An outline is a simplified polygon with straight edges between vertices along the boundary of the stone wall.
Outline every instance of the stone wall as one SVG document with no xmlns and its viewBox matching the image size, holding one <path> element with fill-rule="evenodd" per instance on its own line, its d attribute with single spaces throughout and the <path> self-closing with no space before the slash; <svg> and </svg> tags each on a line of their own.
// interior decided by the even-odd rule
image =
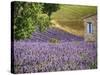
<svg viewBox="0 0 100 75">
<path fill-rule="evenodd" d="M 85 28 L 84 33 L 84 37 L 85 41 L 96 41 L 97 39 L 97 15 L 93 15 L 93 16 L 88 17 L 84 19 L 84 27 L 85 25 L 84 30 Z M 88 33 L 87 30 L 87 22 L 91 22 L 93 26 L 93 32 L 92 33 Z"/>
</svg>

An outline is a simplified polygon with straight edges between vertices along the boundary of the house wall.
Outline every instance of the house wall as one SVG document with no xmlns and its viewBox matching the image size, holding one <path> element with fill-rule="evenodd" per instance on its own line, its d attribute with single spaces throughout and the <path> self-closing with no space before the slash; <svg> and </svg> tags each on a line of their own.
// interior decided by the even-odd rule
<svg viewBox="0 0 100 75">
<path fill-rule="evenodd" d="M 96 41 L 97 35 L 97 16 L 95 15 L 84 19 L 84 25 L 85 27 L 84 30 L 85 28 L 84 33 L 84 37 L 85 41 Z M 93 33 L 88 33 L 87 30 L 87 22 L 91 22 L 93 25 Z"/>
</svg>

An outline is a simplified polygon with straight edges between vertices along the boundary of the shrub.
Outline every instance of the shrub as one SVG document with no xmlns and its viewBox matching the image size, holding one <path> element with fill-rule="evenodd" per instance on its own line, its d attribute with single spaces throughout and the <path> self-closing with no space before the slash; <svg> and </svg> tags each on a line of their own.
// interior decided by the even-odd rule
<svg viewBox="0 0 100 75">
<path fill-rule="evenodd" d="M 48 41 L 51 43 L 59 43 L 60 41 L 59 40 L 55 38 L 52 38 Z"/>
</svg>

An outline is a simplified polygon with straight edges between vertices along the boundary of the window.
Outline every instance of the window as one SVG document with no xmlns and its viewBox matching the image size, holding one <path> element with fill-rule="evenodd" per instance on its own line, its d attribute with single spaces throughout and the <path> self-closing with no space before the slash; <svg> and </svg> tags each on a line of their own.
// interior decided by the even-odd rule
<svg viewBox="0 0 100 75">
<path fill-rule="evenodd" d="M 92 33 L 93 31 L 93 26 L 91 22 L 87 22 L 87 31 L 88 33 Z"/>
</svg>

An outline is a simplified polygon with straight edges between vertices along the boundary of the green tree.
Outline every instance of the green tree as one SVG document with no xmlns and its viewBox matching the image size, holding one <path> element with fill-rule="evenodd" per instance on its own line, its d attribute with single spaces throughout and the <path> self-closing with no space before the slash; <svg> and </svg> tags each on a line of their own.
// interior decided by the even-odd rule
<svg viewBox="0 0 100 75">
<path fill-rule="evenodd" d="M 50 23 L 49 18 L 47 14 L 40 14 L 38 17 L 38 23 L 37 24 L 40 32 L 43 32 L 44 31 L 49 27 Z"/>
<path fill-rule="evenodd" d="M 34 3 L 24 2 L 20 2 L 16 1 L 18 2 L 14 2 L 14 38 L 18 40 L 20 39 L 24 39 L 30 37 L 32 33 L 33 32 L 34 32 L 36 28 L 34 27 L 38 26 L 40 31 L 41 31 L 45 30 L 49 23 L 48 16 L 46 15 L 41 15 L 43 14 L 42 10 L 43 8 L 43 4 L 39 3 Z"/>
<path fill-rule="evenodd" d="M 44 3 L 43 8 L 44 6 L 43 11 L 43 12 L 47 14 L 49 16 L 49 20 L 50 18 L 52 13 L 55 12 L 59 9 L 60 9 L 60 8 L 59 4 L 56 4 Z"/>
</svg>

